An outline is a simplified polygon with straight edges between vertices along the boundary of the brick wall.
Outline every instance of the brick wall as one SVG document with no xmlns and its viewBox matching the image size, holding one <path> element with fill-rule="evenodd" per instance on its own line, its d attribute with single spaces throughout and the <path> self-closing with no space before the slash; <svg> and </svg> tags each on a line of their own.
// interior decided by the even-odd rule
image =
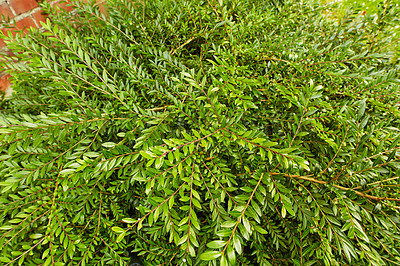
<svg viewBox="0 0 400 266">
<path fill-rule="evenodd" d="M 22 30 L 26 33 L 30 27 L 38 28 L 42 26 L 40 22 L 46 20 L 46 15 L 42 14 L 42 10 L 37 2 L 44 1 L 48 1 L 52 6 L 57 6 L 66 10 L 71 11 L 72 7 L 67 5 L 64 0 L 0 0 L 0 20 L 3 20 L 2 15 L 7 20 L 8 18 L 14 20 L 17 29 Z M 10 76 L 1 72 L 0 69 L 0 91 L 5 91 L 7 96 L 11 91 Z M 8 54 L 10 53 L 7 48 L 5 42 L 0 37 L 0 52 Z M 1 29 L 2 32 L 7 35 L 7 31 L 12 29 L 2 28 Z M 97 3 L 102 4 L 105 0 L 96 0 Z M 103 6 L 101 8 L 104 13 Z"/>
</svg>

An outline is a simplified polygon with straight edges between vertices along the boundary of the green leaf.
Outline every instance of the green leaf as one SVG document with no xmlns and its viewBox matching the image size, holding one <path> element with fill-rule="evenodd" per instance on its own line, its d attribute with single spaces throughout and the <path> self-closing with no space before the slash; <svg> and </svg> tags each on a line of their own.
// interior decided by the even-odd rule
<svg viewBox="0 0 400 266">
<path fill-rule="evenodd" d="M 284 207 L 289 214 L 293 216 L 295 215 L 295 213 L 292 208 L 292 205 L 290 201 L 286 196 L 282 195 L 281 197 L 283 202 Z"/>
<path fill-rule="evenodd" d="M 265 230 L 261 227 L 257 225 L 254 226 L 254 227 L 256 231 L 262 234 L 268 234 L 268 231 Z"/>
<path fill-rule="evenodd" d="M 181 237 L 177 244 L 178 246 L 183 244 L 187 242 L 188 236 L 186 233 L 183 237 Z"/>
<path fill-rule="evenodd" d="M 242 220 L 243 224 L 247 232 L 251 233 L 252 231 L 251 226 L 248 220 L 244 215 L 242 218 Z"/>
<path fill-rule="evenodd" d="M 120 132 L 116 135 L 119 137 L 120 137 L 124 138 L 126 134 L 125 132 Z"/>
<path fill-rule="evenodd" d="M 153 159 L 149 160 L 146 164 L 147 169 L 148 168 L 152 166 L 151 165 L 156 161 Z"/>
<path fill-rule="evenodd" d="M 268 157 L 270 162 L 272 162 L 273 156 L 272 152 L 270 151 L 272 150 L 268 150 Z"/>
<path fill-rule="evenodd" d="M 31 234 L 29 237 L 32 239 L 38 239 L 42 237 L 43 235 L 44 234 L 37 233 L 35 234 Z"/>
<path fill-rule="evenodd" d="M 50 255 L 49 258 L 48 256 L 46 260 L 43 265 L 43 266 L 47 266 L 51 264 L 52 260 L 52 258 Z"/>
<path fill-rule="evenodd" d="M 215 249 L 223 247 L 226 243 L 226 241 L 220 240 L 217 240 L 207 243 L 207 247 Z"/>
<path fill-rule="evenodd" d="M 235 226 L 237 222 L 235 221 L 229 220 L 231 221 L 226 221 L 221 224 L 221 227 L 228 228 L 234 227 Z"/>
<path fill-rule="evenodd" d="M 126 232 L 122 232 L 117 238 L 116 241 L 118 243 L 122 241 L 125 236 Z"/>
<path fill-rule="evenodd" d="M 116 144 L 113 142 L 104 142 L 106 143 L 102 143 L 101 145 L 106 148 L 113 148 Z"/>
<path fill-rule="evenodd" d="M 260 149 L 260 154 L 263 161 L 266 157 L 265 149 L 261 148 Z"/>
<path fill-rule="evenodd" d="M 125 232 L 125 230 L 119 227 L 115 226 L 111 228 L 112 230 L 113 231 L 119 234 Z"/>
<path fill-rule="evenodd" d="M 281 214 L 284 219 L 286 216 L 287 210 L 285 206 L 283 206 L 281 210 Z"/>
<path fill-rule="evenodd" d="M 6 134 L 14 132 L 10 129 L 4 128 L 0 128 L 0 134 Z"/>
<path fill-rule="evenodd" d="M 123 222 L 128 223 L 134 223 L 137 221 L 135 219 L 129 218 L 126 218 L 122 219 Z"/>
<path fill-rule="evenodd" d="M 350 243 L 346 241 L 342 241 L 342 246 L 344 253 L 350 263 L 352 258 L 352 257 L 356 257 L 356 254 L 354 249 Z"/>
<path fill-rule="evenodd" d="M 49 248 L 45 250 L 42 255 L 42 259 L 45 259 L 47 256 L 50 250 L 50 248 Z"/>
<path fill-rule="evenodd" d="M 68 175 L 75 172 L 77 170 L 75 169 L 65 169 L 59 172 L 61 173 L 59 174 L 64 175 Z"/>
<path fill-rule="evenodd" d="M 155 161 L 155 167 L 158 169 L 160 169 L 162 166 L 164 162 L 164 158 L 162 157 L 158 157 Z"/>
<path fill-rule="evenodd" d="M 156 157 L 152 152 L 148 151 L 140 151 L 141 156 L 145 158 L 150 160 Z"/>
<path fill-rule="evenodd" d="M 221 256 L 220 262 L 220 266 L 229 266 L 229 263 L 227 259 L 226 260 L 226 256 Z"/>
<path fill-rule="evenodd" d="M 240 254 L 242 254 L 242 246 L 240 240 L 236 235 L 236 233 L 233 237 L 233 244 L 237 253 Z"/>
<path fill-rule="evenodd" d="M 6 263 L 10 262 L 12 260 L 6 257 L 0 257 L 0 261 Z"/>
<path fill-rule="evenodd" d="M 31 128 L 35 128 L 39 126 L 38 125 L 34 123 L 26 122 L 22 122 L 23 125 Z"/>
<path fill-rule="evenodd" d="M 330 222 L 339 226 L 341 226 L 341 224 L 335 217 L 327 215 L 326 217 Z"/>
<path fill-rule="evenodd" d="M 229 261 L 231 265 L 235 265 L 236 263 L 236 256 L 235 251 L 232 245 L 231 244 L 227 246 L 226 253 Z"/>
<path fill-rule="evenodd" d="M 360 101 L 358 113 L 357 114 L 357 118 L 360 119 L 363 117 L 366 107 L 366 99 L 365 99 L 361 101 Z"/>
<path fill-rule="evenodd" d="M 99 154 L 101 153 L 95 152 L 87 152 L 82 155 L 92 158 L 95 158 L 101 155 Z"/>
<path fill-rule="evenodd" d="M 208 261 L 217 259 L 218 258 L 221 256 L 221 252 L 213 251 L 209 251 L 202 253 L 199 258 L 202 260 Z"/>
</svg>

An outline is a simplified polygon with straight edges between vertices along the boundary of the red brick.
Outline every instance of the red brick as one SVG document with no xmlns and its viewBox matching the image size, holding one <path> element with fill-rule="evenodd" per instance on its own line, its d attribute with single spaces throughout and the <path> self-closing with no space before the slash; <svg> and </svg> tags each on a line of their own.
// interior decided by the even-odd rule
<svg viewBox="0 0 400 266">
<path fill-rule="evenodd" d="M 38 3 L 35 1 L 37 0 L 9 0 L 9 2 L 11 6 L 17 14 L 18 15 L 25 12 L 29 11 L 38 6 Z"/>
<path fill-rule="evenodd" d="M 6 19 L 9 18 L 13 18 L 14 16 L 10 8 L 7 3 L 4 3 L 0 5 L 0 18 L 2 14 Z"/>
<path fill-rule="evenodd" d="M 0 49 L 4 47 L 5 45 L 5 43 L 2 36 L 4 35 L 2 34 L 6 34 L 4 29 L 1 29 L 2 33 L 0 33 L 0 37 L 1 35 L 0 40 Z"/>
<path fill-rule="evenodd" d="M 8 36 L 8 31 L 10 31 L 13 29 L 4 28 L 0 30 L 2 31 L 2 33 L 7 36 Z M 0 48 L 4 47 L 5 45 L 6 47 L 5 42 L 3 38 L 0 38 Z M 15 34 L 12 35 L 15 36 Z"/>
<path fill-rule="evenodd" d="M 23 19 L 16 22 L 16 25 L 17 29 L 23 29 L 23 32 L 27 33 L 29 28 L 32 27 L 36 27 L 35 21 L 33 20 L 31 16 L 30 16 L 23 18 Z"/>
<path fill-rule="evenodd" d="M 67 11 L 72 11 L 74 9 L 70 2 L 66 1 L 61 1 L 56 3 L 55 2 L 55 6 L 59 7 L 59 8 L 64 10 Z"/>
<path fill-rule="evenodd" d="M 7 49 L 8 50 L 3 51 L 7 56 L 12 57 L 17 55 L 15 54 L 11 51 L 11 50 Z"/>
<path fill-rule="evenodd" d="M 11 86 L 10 80 L 10 76 L 9 74 L 5 74 L 7 75 L 0 76 L 0 91 L 4 91 L 8 90 Z"/>
<path fill-rule="evenodd" d="M 47 14 L 42 11 L 44 10 L 39 10 L 31 15 L 33 16 L 33 17 L 36 21 L 39 26 L 41 26 L 41 21 L 45 22 L 47 17 L 49 16 Z"/>
<path fill-rule="evenodd" d="M 107 13 L 105 6 L 104 7 L 105 1 L 101 0 L 96 0 L 96 4 L 99 6 L 99 10 L 104 14 L 106 15 Z M 84 2 L 86 2 L 85 0 Z"/>
</svg>

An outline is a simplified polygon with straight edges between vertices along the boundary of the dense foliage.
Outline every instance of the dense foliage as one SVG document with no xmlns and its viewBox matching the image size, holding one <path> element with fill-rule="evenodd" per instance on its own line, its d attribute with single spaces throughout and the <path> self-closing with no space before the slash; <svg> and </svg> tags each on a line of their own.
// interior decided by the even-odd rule
<svg viewBox="0 0 400 266">
<path fill-rule="evenodd" d="M 392 16 L 391 12 L 397 12 L 392 7 L 392 5 L 400 6 L 398 2 L 389 0 L 383 1 L 365 1 L 361 0 L 351 1 L 349 0 L 341 1 L 319 0 L 322 2 L 328 3 L 324 12 L 326 18 L 340 20 L 349 15 L 351 16 L 357 12 L 360 16 L 365 16 L 365 20 L 369 21 L 369 26 L 373 28 L 368 32 L 370 33 L 368 37 L 371 46 L 376 46 L 380 51 L 391 55 L 392 63 L 400 63 L 400 47 L 399 43 L 400 39 L 400 19 L 399 17 L 387 20 L 386 16 Z M 387 36 L 392 35 L 392 41 L 381 46 L 375 41 L 379 41 L 381 36 Z"/>
<path fill-rule="evenodd" d="M 387 10 L 375 18 L 351 15 L 337 23 L 322 18 L 323 8 L 298 1 L 260 1 L 256 0 L 206 1 L 199 0 L 147 1 L 110 0 L 107 18 L 91 5 L 80 6 L 75 13 L 53 13 L 52 20 L 44 24 L 45 31 L 33 31 L 26 37 L 17 36 L 10 46 L 17 56 L 2 60 L 2 65 L 14 69 L 14 97 L 2 103 L 0 118 L 0 260 L 3 265 L 128 265 L 133 261 L 150 265 L 400 265 L 399 175 L 400 171 L 400 108 L 399 65 L 384 49 L 396 40 L 384 30 L 398 20 L 399 8 L 387 2 Z M 375 35 L 378 24 L 381 35 Z"/>
</svg>

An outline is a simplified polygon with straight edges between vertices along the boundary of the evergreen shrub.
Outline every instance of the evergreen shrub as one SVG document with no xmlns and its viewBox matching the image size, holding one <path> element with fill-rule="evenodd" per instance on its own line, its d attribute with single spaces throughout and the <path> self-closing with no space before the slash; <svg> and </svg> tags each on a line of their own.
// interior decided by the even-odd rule
<svg viewBox="0 0 400 266">
<path fill-rule="evenodd" d="M 3 265 L 161 265 L 396 265 L 400 263 L 399 175 L 400 171 L 400 106 L 399 67 L 383 49 L 394 41 L 390 34 L 382 34 L 370 45 L 376 21 L 351 14 L 337 23 L 322 18 L 323 7 L 301 1 L 212 0 L 141 1 L 109 0 L 106 17 L 95 6 L 77 3 L 77 11 L 68 13 L 48 10 L 52 15 L 42 31 L 34 30 L 27 36 L 16 35 L 9 45 L 16 55 L 1 59 L 1 65 L 13 70 L 14 96 L 1 103 L 0 110 L 0 260 Z M 391 4 L 384 17 L 380 17 L 382 31 L 397 20 L 399 8 Z"/>
</svg>

